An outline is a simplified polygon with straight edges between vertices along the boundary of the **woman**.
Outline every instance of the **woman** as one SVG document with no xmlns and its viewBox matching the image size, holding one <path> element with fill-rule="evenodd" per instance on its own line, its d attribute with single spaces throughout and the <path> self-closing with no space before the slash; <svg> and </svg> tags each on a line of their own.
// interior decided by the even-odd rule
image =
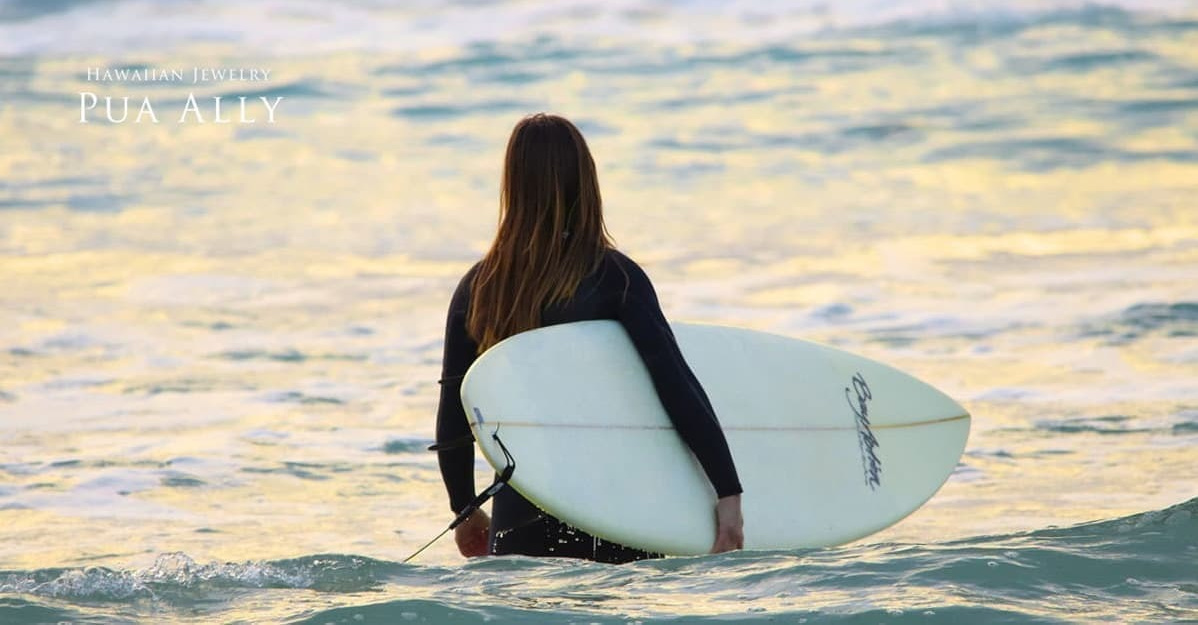
<svg viewBox="0 0 1198 625">
<path fill-rule="evenodd" d="M 683 359 L 647 276 L 636 263 L 615 249 L 604 225 L 595 166 L 583 136 L 572 123 L 558 116 L 539 114 L 522 119 L 514 128 L 507 147 L 501 192 L 501 219 L 496 237 L 485 257 L 463 276 L 453 296 L 448 313 L 437 427 L 439 464 L 454 513 L 462 512 L 475 496 L 473 444 L 459 393 L 462 377 L 480 353 L 508 336 L 542 326 L 593 319 L 616 319 L 623 325 L 645 364 L 662 403 L 680 436 L 695 454 L 717 493 L 715 508 L 717 527 L 712 552 L 743 548 L 739 480 L 724 436 L 705 393 Z M 454 530 L 457 545 L 464 556 L 513 554 L 574 557 L 617 563 L 656 556 L 599 539 L 567 525 L 536 508 L 513 489 L 505 487 L 494 496 L 493 520 L 478 509 Z"/>
</svg>

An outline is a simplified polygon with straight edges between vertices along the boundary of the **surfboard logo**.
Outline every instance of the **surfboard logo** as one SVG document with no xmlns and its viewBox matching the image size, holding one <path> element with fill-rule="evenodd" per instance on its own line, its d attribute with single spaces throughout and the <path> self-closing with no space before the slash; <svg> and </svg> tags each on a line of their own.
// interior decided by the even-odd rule
<svg viewBox="0 0 1198 625">
<path fill-rule="evenodd" d="M 853 376 L 851 386 L 845 388 L 845 397 L 855 417 L 856 425 L 864 475 L 866 484 L 873 490 L 880 486 L 881 462 L 877 454 L 879 443 L 872 431 L 869 418 L 868 403 L 872 398 L 872 394 L 863 375 L 859 372 Z"/>
</svg>

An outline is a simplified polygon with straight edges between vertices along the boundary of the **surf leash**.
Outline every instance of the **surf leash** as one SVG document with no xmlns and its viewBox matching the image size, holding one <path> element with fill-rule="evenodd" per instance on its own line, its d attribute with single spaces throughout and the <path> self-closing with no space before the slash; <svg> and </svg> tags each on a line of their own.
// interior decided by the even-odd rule
<svg viewBox="0 0 1198 625">
<path fill-rule="evenodd" d="M 402 563 L 407 563 L 443 537 L 443 536 L 463 523 L 477 510 L 506 485 L 514 472 L 516 464 L 514 459 L 498 435 L 498 426 L 491 436 L 498 445 L 504 456 L 505 464 L 504 468 L 489 487 L 479 494 L 466 506 L 459 513 L 446 529 L 402 561 Z M 430 451 L 452 448 L 473 442 L 473 437 L 468 440 L 460 439 L 442 444 L 435 444 L 429 447 Z"/>
</svg>

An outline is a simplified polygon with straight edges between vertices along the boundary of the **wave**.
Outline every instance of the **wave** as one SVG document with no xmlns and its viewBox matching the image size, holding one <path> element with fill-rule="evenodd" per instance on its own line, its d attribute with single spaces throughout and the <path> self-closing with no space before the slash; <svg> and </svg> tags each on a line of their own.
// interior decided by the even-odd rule
<svg viewBox="0 0 1198 625">
<path fill-rule="evenodd" d="M 359 622 L 617 622 L 639 621 L 668 623 L 724 621 L 735 615 L 744 622 L 809 618 L 825 622 L 951 623 L 1053 623 L 1086 620 L 1161 622 L 1198 614 L 1198 586 L 1193 567 L 1198 547 L 1198 502 L 1197 498 L 1164 509 L 1072 526 L 925 544 L 890 543 L 780 552 L 748 552 L 642 562 L 623 566 L 515 557 L 473 560 L 459 566 L 410 565 L 353 555 L 329 554 L 282 560 L 200 564 L 182 552 L 161 555 L 148 569 L 124 570 L 93 567 L 0 572 L 0 622 L 28 623 L 52 614 L 54 620 L 77 620 L 145 613 L 218 617 L 226 610 L 270 609 L 259 618 L 306 623 Z M 297 591 L 319 597 L 320 609 L 295 609 Z M 283 593 L 284 601 L 249 601 L 258 593 Z"/>
</svg>

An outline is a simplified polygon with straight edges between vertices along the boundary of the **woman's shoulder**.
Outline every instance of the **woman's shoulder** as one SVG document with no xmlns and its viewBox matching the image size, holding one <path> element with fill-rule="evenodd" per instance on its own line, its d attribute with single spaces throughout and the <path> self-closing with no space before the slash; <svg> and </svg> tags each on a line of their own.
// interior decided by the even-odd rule
<svg viewBox="0 0 1198 625">
<path fill-rule="evenodd" d="M 460 282 L 467 283 L 472 280 L 474 276 L 478 271 L 483 261 L 481 258 L 474 262 L 471 266 L 463 275 Z"/>
<path fill-rule="evenodd" d="M 630 256 L 615 248 L 608 248 L 604 257 L 604 262 L 609 262 L 623 271 L 629 273 L 633 273 L 637 275 L 645 275 L 645 269 Z"/>
<path fill-rule="evenodd" d="M 474 278 L 482 262 L 481 258 L 471 266 L 462 276 L 458 281 L 451 300 L 451 308 L 464 308 L 468 302 L 470 297 L 470 293 Z"/>
<path fill-rule="evenodd" d="M 625 271 L 634 270 L 639 273 L 643 273 L 643 271 L 638 263 L 630 257 L 621 251 L 615 248 L 608 248 L 604 257 L 604 262 L 615 266 Z"/>
<path fill-rule="evenodd" d="M 646 273 L 638 263 L 626 254 L 614 248 L 609 248 L 605 253 L 603 264 L 605 268 L 609 267 L 614 269 L 614 274 L 620 277 L 624 291 L 630 287 L 650 287 L 651 283 Z"/>
</svg>

